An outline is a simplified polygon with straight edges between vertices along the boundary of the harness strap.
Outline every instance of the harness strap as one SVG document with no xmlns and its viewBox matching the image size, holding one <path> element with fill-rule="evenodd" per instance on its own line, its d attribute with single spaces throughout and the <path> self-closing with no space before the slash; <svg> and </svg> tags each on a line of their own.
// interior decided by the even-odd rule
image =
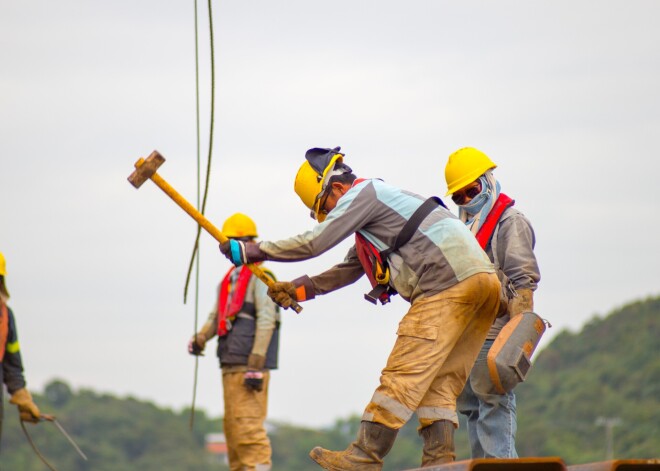
<svg viewBox="0 0 660 471">
<path fill-rule="evenodd" d="M 383 273 L 389 271 L 387 257 L 410 240 L 424 219 L 438 206 L 446 207 L 439 197 L 433 196 L 423 202 L 412 215 L 396 238 L 394 244 L 389 248 L 379 252 L 379 261 L 382 265 L 382 269 Z M 369 293 L 365 294 L 365 299 L 375 304 L 379 299 L 383 305 L 388 302 L 391 295 L 396 294 L 396 290 L 387 283 L 378 283 L 374 284 L 370 276 L 370 281 L 372 281 L 373 288 Z M 387 274 L 385 279 L 389 280 L 389 274 Z"/>
<path fill-rule="evenodd" d="M 500 194 L 486 218 L 482 226 L 475 236 L 481 247 L 485 250 L 488 244 L 491 239 L 499 221 L 502 215 L 507 208 L 514 205 L 515 201 L 503 193 Z"/>
<path fill-rule="evenodd" d="M 412 237 L 422 222 L 438 205 L 446 207 L 440 198 L 436 196 L 432 196 L 423 202 L 406 223 L 401 231 L 397 236 L 394 243 L 391 247 L 380 252 L 383 263 L 387 263 L 386 259 L 388 255 L 397 250 L 408 242 Z"/>
</svg>

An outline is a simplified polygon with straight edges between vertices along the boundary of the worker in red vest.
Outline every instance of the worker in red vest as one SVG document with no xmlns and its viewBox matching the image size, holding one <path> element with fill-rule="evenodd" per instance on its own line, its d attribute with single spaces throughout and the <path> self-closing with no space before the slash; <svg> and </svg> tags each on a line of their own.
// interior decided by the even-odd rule
<svg viewBox="0 0 660 471">
<path fill-rule="evenodd" d="M 266 471 L 271 469 L 272 450 L 264 424 L 267 414 L 267 405 L 270 370 L 277 368 L 280 318 L 279 308 L 267 295 L 268 287 L 245 266 L 239 267 L 232 266 L 219 284 L 216 303 L 206 322 L 189 343 L 189 353 L 200 356 L 208 340 L 218 335 L 217 354 L 221 365 L 224 396 L 224 431 L 227 443 L 230 471 Z M 221 231 L 231 240 L 252 241 L 258 236 L 256 226 L 252 219 L 242 213 L 236 213 L 225 221 Z M 264 270 L 267 275 L 275 279 L 271 272 Z"/>
<path fill-rule="evenodd" d="M 487 360 L 488 353 L 502 328 L 513 318 L 525 312 L 533 312 L 533 294 L 540 279 L 540 273 L 534 252 L 535 236 L 529 220 L 519 211 L 513 207 L 514 201 L 500 191 L 500 185 L 491 172 L 497 166 L 481 151 L 469 147 L 458 150 L 450 155 L 445 170 L 445 174 L 448 191 L 459 210 L 459 217 L 470 229 L 495 266 L 502 286 L 500 312 L 490 331 L 462 392 L 457 401 L 457 409 L 467 417 L 467 426 L 472 458 L 516 458 L 515 437 L 517 425 L 516 418 L 516 399 L 513 390 L 502 392 L 493 381 L 493 372 L 489 371 Z"/>
<path fill-rule="evenodd" d="M 5 256 L 0 252 L 0 436 L 2 430 L 3 408 L 2 394 L 4 389 L 2 385 L 6 385 L 8 391 L 11 395 L 10 403 L 17 405 L 21 420 L 35 423 L 39 421 L 40 412 L 26 387 L 15 320 L 13 313 L 7 304 L 9 297 L 5 279 L 7 274 Z"/>
</svg>

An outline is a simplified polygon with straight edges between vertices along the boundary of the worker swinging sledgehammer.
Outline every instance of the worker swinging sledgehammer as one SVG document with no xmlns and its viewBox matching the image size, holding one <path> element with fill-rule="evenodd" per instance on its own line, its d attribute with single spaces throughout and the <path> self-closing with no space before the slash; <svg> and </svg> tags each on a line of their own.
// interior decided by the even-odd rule
<svg viewBox="0 0 660 471">
<path fill-rule="evenodd" d="M 353 234 L 360 236 L 343 261 L 317 276 L 303 276 L 290 282 L 277 282 L 269 290 L 270 297 L 281 306 L 287 306 L 290 298 L 303 301 L 332 292 L 355 282 L 374 268 L 365 266 L 358 252 L 358 244 L 370 243 L 381 255 L 388 291 L 395 291 L 412 305 L 399 324 L 397 338 L 377 388 L 365 409 L 356 440 L 344 451 L 332 451 L 319 447 L 312 449 L 310 457 L 328 471 L 355 469 L 374 471 L 382 469 L 384 459 L 394 443 L 399 429 L 416 413 L 424 442 L 421 459 L 423 466 L 441 464 L 454 458 L 441 453 L 433 436 L 423 432 L 437 422 L 453 427 L 457 426 L 456 399 L 462 388 L 498 310 L 500 285 L 493 266 L 467 227 L 440 204 L 438 198 L 426 198 L 392 186 L 378 179 L 359 179 L 344 161 L 344 154 L 337 149 L 316 148 L 308 150 L 294 182 L 294 190 L 319 224 L 312 230 L 284 240 L 253 242 L 232 241 L 221 245 L 221 252 L 236 265 L 267 260 L 289 262 L 306 260 L 322 254 Z M 381 299 L 376 292 L 372 298 Z"/>
<path fill-rule="evenodd" d="M 146 180 L 150 179 L 203 228 L 221 244 L 227 243 L 230 240 L 201 213 L 161 177 L 157 172 L 158 168 L 165 162 L 165 158 L 157 151 L 153 151 L 146 160 L 141 158 L 135 163 L 136 170 L 128 177 L 128 181 L 136 188 L 139 188 Z M 248 268 L 262 281 L 269 287 L 273 286 L 273 281 L 262 269 L 255 265 L 248 263 Z M 302 311 L 302 308 L 294 299 L 289 306 L 298 313 Z"/>
</svg>

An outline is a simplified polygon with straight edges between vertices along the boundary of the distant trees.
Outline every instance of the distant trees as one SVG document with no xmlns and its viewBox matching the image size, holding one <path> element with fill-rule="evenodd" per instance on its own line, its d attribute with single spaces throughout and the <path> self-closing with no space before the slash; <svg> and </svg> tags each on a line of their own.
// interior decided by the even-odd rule
<svg viewBox="0 0 660 471">
<path fill-rule="evenodd" d="M 569 464 L 606 460 L 606 430 L 597 420 L 602 417 L 617 418 L 621 421 L 613 430 L 613 454 L 616 459 L 658 458 L 660 448 L 660 330 L 660 296 L 630 304 L 613 312 L 604 319 L 594 318 L 577 334 L 562 331 L 537 357 L 528 381 L 517 387 L 519 427 L 519 453 L 528 456 L 560 456 Z"/>
<path fill-rule="evenodd" d="M 660 334 L 660 297 L 629 304 L 603 319 L 593 318 L 579 334 L 562 332 L 535 358 L 535 365 L 526 382 L 518 386 L 518 451 L 521 456 L 561 456 L 569 465 L 605 460 L 608 444 L 602 417 L 621 419 L 612 430 L 613 458 L 657 458 L 660 447 Z M 53 425 L 46 422 L 25 425 L 38 448 L 59 470 L 78 471 L 160 471 L 164 470 L 197 471 L 202 469 L 227 470 L 223 463 L 213 462 L 204 447 L 206 433 L 222 431 L 222 419 L 207 417 L 203 411 L 196 411 L 194 431 L 189 431 L 189 410 L 177 412 L 131 398 L 120 398 L 87 390 L 73 391 L 66 382 L 57 378 L 46 386 L 42 395 L 33 394 L 42 412 L 55 415 L 89 458 L 87 462 L 79 457 L 66 439 Z M 271 424 L 274 470 L 304 471 L 315 468 L 307 454 L 316 445 L 335 450 L 344 449 L 355 437 L 360 418 L 354 416 L 338 420 L 329 429 L 319 430 L 278 423 Z M 45 467 L 31 449 L 20 428 L 15 407 L 6 403 L 1 460 L 1 470 L 43 471 Z M 416 430 L 418 420 L 414 417 L 400 432 L 393 449 L 387 457 L 384 471 L 391 471 L 414 468 L 420 465 L 422 444 Z M 464 424 L 456 433 L 458 459 L 470 458 Z"/>
</svg>

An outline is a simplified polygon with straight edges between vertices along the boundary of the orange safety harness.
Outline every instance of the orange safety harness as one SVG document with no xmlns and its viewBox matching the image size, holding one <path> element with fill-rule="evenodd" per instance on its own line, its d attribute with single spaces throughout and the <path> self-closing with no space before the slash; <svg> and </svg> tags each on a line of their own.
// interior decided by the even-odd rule
<svg viewBox="0 0 660 471">
<path fill-rule="evenodd" d="M 485 250 L 492 237 L 496 227 L 502 215 L 507 208 L 513 206 L 516 201 L 501 192 L 493 207 L 488 214 L 482 226 L 478 231 L 476 235 L 476 238 L 483 250 Z"/>
<path fill-rule="evenodd" d="M 0 363 L 2 362 L 4 357 L 8 335 L 9 321 L 9 317 L 7 307 L 3 302 L 0 306 Z"/>
<path fill-rule="evenodd" d="M 240 269 L 237 281 L 233 287 L 231 282 L 232 274 L 236 267 L 230 268 L 223 279 L 220 286 L 218 302 L 218 336 L 223 336 L 227 334 L 230 328 L 227 321 L 233 321 L 243 305 L 248 285 L 253 272 L 244 264 Z"/>
</svg>

